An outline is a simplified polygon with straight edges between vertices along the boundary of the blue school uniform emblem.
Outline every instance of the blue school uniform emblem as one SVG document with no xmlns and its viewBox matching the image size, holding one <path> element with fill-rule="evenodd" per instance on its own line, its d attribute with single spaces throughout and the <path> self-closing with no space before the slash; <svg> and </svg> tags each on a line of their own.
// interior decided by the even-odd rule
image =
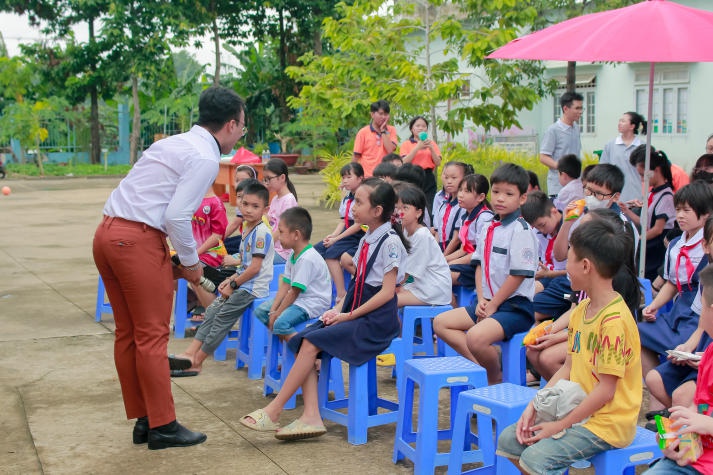
<svg viewBox="0 0 713 475">
<path fill-rule="evenodd" d="M 530 264 L 534 264 L 535 260 L 535 255 L 534 250 L 529 248 L 526 248 L 522 250 L 522 258 L 523 262 Z"/>
<path fill-rule="evenodd" d="M 394 244 L 390 244 L 388 250 L 388 254 L 389 258 L 394 259 L 398 258 L 399 256 L 398 250 L 396 245 Z"/>
</svg>

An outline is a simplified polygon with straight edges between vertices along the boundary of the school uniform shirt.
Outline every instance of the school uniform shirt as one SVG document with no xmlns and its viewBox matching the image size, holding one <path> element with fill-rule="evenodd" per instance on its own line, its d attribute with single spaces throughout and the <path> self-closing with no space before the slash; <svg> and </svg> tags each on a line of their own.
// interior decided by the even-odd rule
<svg viewBox="0 0 713 475">
<path fill-rule="evenodd" d="M 446 195 L 445 191 L 441 190 L 434 199 L 433 218 L 433 227 L 436 228 L 438 240 L 443 251 L 454 236 L 458 234 L 462 220 L 462 217 L 465 212 L 458 204 L 457 197 L 450 197 Z M 438 200 L 438 207 L 434 206 Z"/>
<path fill-rule="evenodd" d="M 186 133 L 172 136 L 154 143 L 145 151 L 127 175 L 113 191 L 105 204 L 103 211 L 104 215 L 142 223 L 166 233 L 182 264 L 190 267 L 199 261 L 191 228 L 191 218 L 209 187 L 215 180 L 218 173 L 220 158 L 220 151 L 217 141 L 205 128 L 195 125 Z M 190 169 L 191 173 L 185 173 L 185 169 Z M 177 187 L 180 179 L 181 186 Z"/>
<path fill-rule="evenodd" d="M 553 247 L 557 235 L 545 235 L 539 232 L 536 232 L 536 238 L 538 242 L 539 256 L 540 261 L 550 270 L 558 271 L 566 269 L 567 260 L 565 259 L 561 261 L 557 260 L 554 256 Z"/>
<path fill-rule="evenodd" d="M 269 284 L 272 280 L 273 274 L 274 245 L 270 228 L 261 221 L 257 226 L 242 235 L 242 239 L 240 245 L 240 254 L 242 259 L 242 263 L 238 270 L 239 275 L 251 264 L 253 257 L 261 257 L 263 258 L 260 270 L 254 277 L 240 286 L 240 288 L 247 291 L 258 298 L 262 298 L 267 297 L 269 290 Z"/>
<path fill-rule="evenodd" d="M 548 155 L 556 162 L 563 156 L 569 154 L 573 154 L 579 157 L 581 152 L 581 148 L 580 127 L 576 121 L 570 127 L 559 119 L 547 129 L 543 137 L 540 147 L 540 154 Z M 557 170 L 548 169 L 547 182 L 547 193 L 550 195 L 556 195 L 562 187 L 559 183 L 558 172 Z"/>
<path fill-rule="evenodd" d="M 204 197 L 199 207 L 194 214 L 192 218 L 192 231 L 198 247 L 214 234 L 218 234 L 222 238 L 225 233 L 228 223 L 226 210 L 221 199 L 215 196 Z M 207 251 L 199 256 L 200 260 L 206 264 L 213 267 L 219 267 L 222 263 L 222 257 L 217 255 L 214 251 Z"/>
<path fill-rule="evenodd" d="M 276 230 L 278 226 L 281 214 L 287 209 L 298 206 L 298 203 L 295 197 L 292 193 L 288 193 L 282 197 L 276 196 L 272 198 L 267 215 L 270 226 L 272 230 Z M 289 256 L 292 250 L 283 248 L 279 240 L 274 240 L 274 247 L 275 251 L 286 260 Z"/>
<path fill-rule="evenodd" d="M 682 234 L 680 238 L 670 243 L 665 257 L 663 278 L 678 286 L 679 291 L 686 291 L 691 290 L 688 284 L 692 281 L 694 272 L 704 257 L 704 252 L 701 245 L 703 238 L 703 230 L 702 228 L 693 235 L 686 238 L 686 233 Z"/>
<path fill-rule="evenodd" d="M 713 345 L 709 345 L 705 350 L 698 369 L 698 375 L 694 400 L 694 404 L 699 413 L 703 413 L 710 416 L 713 411 Z M 703 449 L 703 453 L 691 466 L 703 474 L 708 474 L 713 473 L 713 437 L 709 435 L 701 435 L 700 439 Z"/>
<path fill-rule="evenodd" d="M 411 162 L 414 165 L 419 166 L 425 170 L 429 170 L 433 171 L 436 167 L 435 163 L 432 156 L 430 148 L 427 147 L 420 150 L 416 153 Z M 418 143 L 418 141 L 412 137 L 402 143 L 400 147 L 400 153 L 401 157 L 406 157 L 415 147 Z M 437 144 L 432 140 L 431 140 L 436 156 L 441 156 L 440 150 Z"/>
<path fill-rule="evenodd" d="M 566 184 L 557 194 L 553 201 L 554 206 L 561 212 L 563 211 L 570 202 L 584 198 L 584 194 L 583 185 L 580 179 L 575 179 Z"/>
<path fill-rule="evenodd" d="M 467 253 L 473 253 L 477 242 L 477 237 L 479 232 L 493 220 L 494 213 L 488 209 L 485 205 L 481 203 L 469 213 L 464 212 L 459 232 L 459 236 L 463 249 Z"/>
<path fill-rule="evenodd" d="M 294 304 L 306 311 L 310 318 L 319 318 L 330 306 L 332 294 L 332 283 L 328 268 L 324 259 L 309 243 L 296 257 L 293 251 L 286 263 L 282 281 L 291 286 L 301 290 Z"/>
<path fill-rule="evenodd" d="M 427 227 L 419 227 L 413 235 L 407 237 L 411 246 L 410 253 L 405 257 L 404 270 L 414 280 L 402 285 L 404 289 L 409 291 L 420 300 L 429 305 L 445 305 L 450 304 L 452 288 L 450 268 L 438 244 Z"/>
<path fill-rule="evenodd" d="M 676 216 L 676 211 L 673 196 L 673 190 L 669 182 L 652 189 L 647 197 L 648 201 L 648 215 L 649 229 L 653 226 L 658 219 L 667 219 L 663 230 L 668 230 L 673 229 Z"/>
<path fill-rule="evenodd" d="M 618 214 L 620 218 L 625 224 L 628 230 L 630 229 L 633 235 L 633 243 L 635 252 L 638 248 L 640 239 L 640 234 L 637 227 L 621 210 L 617 203 L 613 203 L 609 208 L 614 211 Z M 568 234 L 568 243 L 571 239 L 571 236 L 575 229 L 582 223 L 580 221 L 581 215 L 573 224 L 570 228 Z M 585 208 L 585 214 L 588 212 Z"/>
<path fill-rule="evenodd" d="M 590 299 L 583 300 L 572 312 L 568 329 L 568 353 L 571 357 L 572 364 L 569 379 L 579 384 L 586 393 L 590 394 L 599 381 L 598 374 L 612 375 L 618 378 L 614 398 L 593 414 L 583 426 L 608 443 L 619 448 L 629 445 L 635 436 L 638 416 L 642 400 L 642 386 L 639 332 L 635 320 L 622 297 L 618 294 L 610 303 L 595 315 L 587 315 Z"/>
<path fill-rule="evenodd" d="M 350 192 L 342 199 L 340 204 L 339 211 L 339 215 L 343 222 L 345 226 L 344 228 L 345 230 L 349 227 L 354 224 L 353 213 L 353 206 L 354 194 Z"/>
<path fill-rule="evenodd" d="M 367 178 L 373 176 L 373 170 L 381 161 L 381 160 L 387 153 L 384 147 L 384 141 L 389 140 L 396 146 L 398 145 L 398 138 L 396 129 L 392 125 L 387 125 L 388 135 L 383 135 L 369 124 L 358 131 L 355 139 L 353 152 L 361 155 L 358 160 L 364 170 L 364 177 Z"/>
<path fill-rule="evenodd" d="M 519 210 L 501 218 L 497 215 L 488 226 L 484 226 L 477 240 L 477 244 L 472 261 L 481 267 L 483 298 L 490 299 L 498 291 L 509 275 L 525 277 L 519 286 L 508 298 L 519 296 L 525 297 L 532 301 L 535 291 L 535 281 L 534 277 L 538 266 L 538 246 L 530 226 L 521 216 Z"/>
<path fill-rule="evenodd" d="M 396 234 L 390 234 L 381 247 L 372 267 L 365 280 L 365 284 L 377 287 L 381 287 L 384 279 L 384 275 L 394 268 L 398 268 L 396 282 L 402 282 L 405 274 L 404 267 L 407 252 L 400 239 Z M 353 259 L 355 267 L 358 267 L 359 257 L 364 244 L 368 242 L 369 246 L 367 256 L 367 263 L 373 254 L 381 237 L 386 233 L 392 230 L 391 224 L 388 222 L 373 230 L 369 230 L 361 240 Z"/>
</svg>

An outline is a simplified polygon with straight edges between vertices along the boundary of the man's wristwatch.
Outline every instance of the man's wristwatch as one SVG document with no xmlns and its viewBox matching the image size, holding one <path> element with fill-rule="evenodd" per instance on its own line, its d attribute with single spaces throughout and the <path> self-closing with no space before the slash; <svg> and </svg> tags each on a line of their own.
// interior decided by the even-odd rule
<svg viewBox="0 0 713 475">
<path fill-rule="evenodd" d="M 236 290 L 238 287 L 238 285 L 236 281 L 235 280 L 231 280 L 230 284 L 229 284 L 231 289 Z"/>
</svg>

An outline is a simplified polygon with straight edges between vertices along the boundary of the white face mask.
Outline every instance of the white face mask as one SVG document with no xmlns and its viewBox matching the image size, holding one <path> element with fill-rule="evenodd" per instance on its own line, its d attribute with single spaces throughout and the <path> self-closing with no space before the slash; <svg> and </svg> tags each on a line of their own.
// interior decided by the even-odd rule
<svg viewBox="0 0 713 475">
<path fill-rule="evenodd" d="M 589 210 L 602 209 L 607 208 L 610 200 L 598 200 L 594 195 L 590 195 L 585 197 L 585 202 L 586 206 Z"/>
</svg>

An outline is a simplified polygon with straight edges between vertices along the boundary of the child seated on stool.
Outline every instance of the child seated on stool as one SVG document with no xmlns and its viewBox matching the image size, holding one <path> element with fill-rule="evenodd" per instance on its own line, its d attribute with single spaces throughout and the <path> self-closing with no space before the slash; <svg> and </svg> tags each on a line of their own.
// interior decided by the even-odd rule
<svg viewBox="0 0 713 475">
<path fill-rule="evenodd" d="M 564 365 L 550 380 L 546 387 L 551 387 L 563 378 L 578 383 L 587 395 L 581 403 L 561 419 L 550 422 L 535 423 L 536 415 L 533 402 L 529 403 L 518 422 L 504 429 L 499 438 L 496 454 L 506 457 L 524 473 L 564 473 L 574 461 L 588 458 L 606 450 L 629 446 L 636 434 L 637 420 L 642 400 L 640 345 L 636 323 L 622 296 L 613 289 L 612 281 L 631 249 L 630 237 L 619 227 L 602 219 L 581 224 L 572 234 L 568 253 L 567 268 L 573 289 L 586 292 L 588 297 L 579 304 L 572 313 L 568 329 L 568 353 Z M 634 283 L 636 276 L 630 272 L 630 278 Z"/>
<path fill-rule="evenodd" d="M 274 247 L 270 230 L 261 218 L 268 208 L 269 193 L 265 186 L 256 181 L 246 187 L 243 193 L 241 207 L 244 219 L 242 240 L 240 245 L 239 264 L 236 273 L 224 280 L 218 287 L 220 295 L 206 309 L 204 322 L 199 326 L 194 339 L 183 353 L 175 356 L 169 354 L 169 365 L 172 377 L 195 376 L 201 371 L 203 361 L 214 352 L 246 309 L 251 305 L 254 299 L 267 297 L 273 270 Z"/>
<path fill-rule="evenodd" d="M 510 339 L 514 334 L 527 331 L 534 322 L 532 304 L 534 293 L 534 278 L 538 263 L 536 240 L 531 228 L 520 215 L 520 206 L 525 202 L 529 179 L 527 172 L 522 167 L 512 164 L 504 164 L 493 172 L 491 179 L 491 204 L 496 216 L 488 226 L 484 226 L 478 237 L 473 259 L 476 267 L 475 276 L 477 299 L 476 305 L 452 310 L 439 315 L 434 319 L 434 332 L 463 356 L 483 366 L 487 370 L 489 385 L 499 382 L 502 376 L 498 350 L 491 345 L 497 342 Z"/>
<path fill-rule="evenodd" d="M 312 222 L 309 212 L 300 206 L 285 210 L 282 214 L 278 226 L 279 239 L 285 249 L 291 249 L 292 253 L 285 264 L 285 269 L 275 298 L 264 302 L 255 311 L 256 318 L 266 325 L 273 334 L 289 339 L 296 333 L 295 325 L 313 318 L 318 318 L 328 309 L 331 302 L 332 285 L 327 266 L 324 260 L 309 242 L 312 229 Z"/>
<path fill-rule="evenodd" d="M 656 462 L 644 473 L 649 475 L 678 474 L 707 474 L 713 472 L 713 419 L 711 413 L 713 406 L 713 393 L 711 389 L 713 382 L 713 365 L 711 361 L 713 357 L 713 346 L 708 346 L 700 362 L 698 381 L 692 406 L 675 406 L 671 408 L 672 429 L 677 430 L 679 434 L 688 433 L 696 433 L 700 435 L 703 452 L 694 463 L 686 463 L 681 459 L 683 454 L 678 450 L 679 441 L 675 439 L 663 452 L 665 457 Z M 709 334 L 713 334 L 713 267 L 709 266 L 700 273 L 699 277 L 702 290 L 701 295 L 701 310 L 700 319 L 703 330 Z"/>
</svg>

